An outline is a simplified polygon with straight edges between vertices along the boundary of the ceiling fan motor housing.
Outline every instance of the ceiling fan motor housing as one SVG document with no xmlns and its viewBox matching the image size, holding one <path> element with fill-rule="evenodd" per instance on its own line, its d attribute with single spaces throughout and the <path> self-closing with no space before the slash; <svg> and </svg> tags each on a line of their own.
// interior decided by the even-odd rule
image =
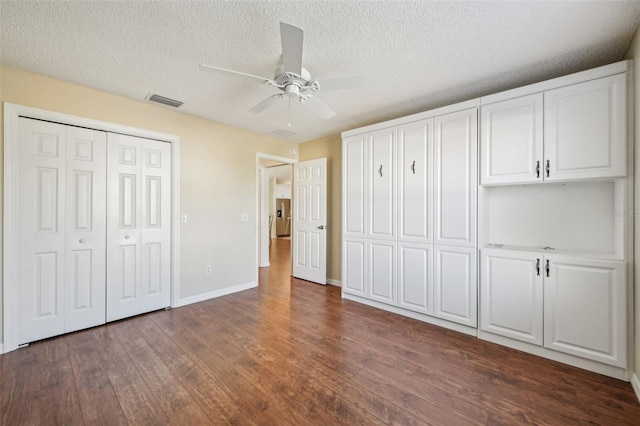
<svg viewBox="0 0 640 426">
<path fill-rule="evenodd" d="M 301 93 L 312 87 L 311 74 L 304 68 L 301 69 L 301 75 L 299 76 L 293 73 L 284 71 L 284 66 L 279 66 L 275 71 L 273 80 L 276 84 L 278 86 L 282 88 L 289 97 L 299 97 Z"/>
</svg>

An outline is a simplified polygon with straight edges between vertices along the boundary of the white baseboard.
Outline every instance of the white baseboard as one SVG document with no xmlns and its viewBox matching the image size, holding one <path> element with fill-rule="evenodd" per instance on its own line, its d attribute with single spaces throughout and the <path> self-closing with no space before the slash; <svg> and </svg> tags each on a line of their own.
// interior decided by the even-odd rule
<svg viewBox="0 0 640 426">
<path fill-rule="evenodd" d="M 247 283 L 238 285 L 226 288 L 205 293 L 201 294 L 180 299 L 174 307 L 180 307 L 199 302 L 223 296 L 257 287 L 256 282 L 251 282 Z"/>
<path fill-rule="evenodd" d="M 330 279 L 332 278 L 327 278 L 327 284 L 339 287 L 342 287 L 342 282 L 338 280 Z"/>
<path fill-rule="evenodd" d="M 631 377 L 631 384 L 634 390 L 639 402 L 640 402 L 640 380 L 637 375 L 636 373 L 633 373 Z"/>
</svg>

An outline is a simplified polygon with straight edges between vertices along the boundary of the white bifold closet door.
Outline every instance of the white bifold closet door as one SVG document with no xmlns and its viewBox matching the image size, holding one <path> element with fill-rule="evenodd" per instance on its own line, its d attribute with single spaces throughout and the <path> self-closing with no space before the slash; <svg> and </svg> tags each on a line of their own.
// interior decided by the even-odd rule
<svg viewBox="0 0 640 426">
<path fill-rule="evenodd" d="M 21 344 L 105 323 L 105 299 L 106 161 L 106 133 L 20 117 L 18 165 L 18 244 L 19 314 L 18 337 Z"/>
<path fill-rule="evenodd" d="M 171 186 L 171 148 L 169 143 L 110 133 L 108 137 L 108 213 L 107 236 L 107 322 L 170 306 L 170 276 L 171 212 L 170 208 Z"/>
</svg>

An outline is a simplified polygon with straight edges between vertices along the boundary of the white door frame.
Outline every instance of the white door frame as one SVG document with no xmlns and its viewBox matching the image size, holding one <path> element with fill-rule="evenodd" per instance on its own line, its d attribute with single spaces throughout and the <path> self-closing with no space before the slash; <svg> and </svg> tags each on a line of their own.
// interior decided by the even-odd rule
<svg viewBox="0 0 640 426">
<path fill-rule="evenodd" d="M 180 227 L 179 222 L 180 190 L 180 140 L 178 136 L 65 114 L 4 102 L 4 163 L 3 250 L 3 318 L 4 340 L 0 353 L 5 353 L 16 349 L 19 343 L 17 329 L 19 318 L 18 313 L 17 252 L 17 230 L 16 221 L 19 214 L 17 210 L 18 189 L 17 185 L 19 130 L 19 118 L 24 117 L 54 122 L 69 125 L 163 141 L 171 143 L 172 157 L 172 183 L 171 210 L 172 214 L 171 253 L 171 307 L 177 306 L 180 299 Z"/>
<path fill-rule="evenodd" d="M 259 274 L 258 270 L 260 263 L 260 255 L 261 245 L 265 237 L 262 235 L 264 232 L 264 226 L 261 226 L 261 223 L 263 211 L 263 200 L 265 196 L 264 186 L 262 183 L 265 167 L 260 165 L 260 160 L 267 160 L 276 161 L 287 164 L 297 163 L 299 161 L 294 158 L 283 157 L 265 153 L 257 152 L 256 155 L 256 270 L 255 283 L 259 285 Z M 292 247 L 294 237 L 292 234 Z M 268 224 L 267 226 L 267 233 L 268 231 Z"/>
</svg>

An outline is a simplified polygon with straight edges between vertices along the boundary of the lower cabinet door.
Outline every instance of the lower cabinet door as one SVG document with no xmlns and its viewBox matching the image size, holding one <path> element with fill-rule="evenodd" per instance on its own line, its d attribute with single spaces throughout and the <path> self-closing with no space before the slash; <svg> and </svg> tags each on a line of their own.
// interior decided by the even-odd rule
<svg viewBox="0 0 640 426">
<path fill-rule="evenodd" d="M 429 315 L 433 315 L 433 245 L 410 243 L 398 243 L 398 306 L 410 310 Z"/>
<path fill-rule="evenodd" d="M 373 240 L 368 240 L 367 278 L 368 284 L 368 295 L 369 299 L 392 305 L 397 305 L 396 286 L 396 242 L 391 241 Z"/>
<path fill-rule="evenodd" d="M 590 260 L 545 256 L 544 297 L 545 301 L 544 322 L 544 343 L 545 347 L 624 368 L 627 362 L 626 343 L 626 271 L 624 262 Z"/>
<path fill-rule="evenodd" d="M 342 288 L 343 292 L 363 297 L 367 297 L 366 284 L 366 239 L 345 239 L 343 249 L 343 267 Z"/>
<path fill-rule="evenodd" d="M 434 280 L 434 316 L 472 327 L 477 327 L 477 249 L 473 248 L 443 246 L 435 245 L 434 250 L 435 275 Z"/>
<path fill-rule="evenodd" d="M 543 342 L 543 256 L 539 254 L 504 250 L 488 249 L 481 249 L 481 305 L 480 310 L 481 330 L 542 346 Z"/>
</svg>

